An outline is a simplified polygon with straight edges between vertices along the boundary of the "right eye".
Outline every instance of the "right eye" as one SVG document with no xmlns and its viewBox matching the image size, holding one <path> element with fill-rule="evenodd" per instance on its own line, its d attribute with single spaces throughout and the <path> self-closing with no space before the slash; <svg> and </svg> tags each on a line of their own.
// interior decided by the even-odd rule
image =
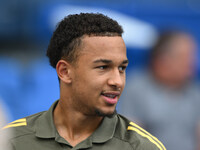
<svg viewBox="0 0 200 150">
<path fill-rule="evenodd" d="M 97 68 L 101 70 L 104 70 L 108 68 L 108 66 L 104 65 L 102 66 L 98 66 Z"/>
</svg>

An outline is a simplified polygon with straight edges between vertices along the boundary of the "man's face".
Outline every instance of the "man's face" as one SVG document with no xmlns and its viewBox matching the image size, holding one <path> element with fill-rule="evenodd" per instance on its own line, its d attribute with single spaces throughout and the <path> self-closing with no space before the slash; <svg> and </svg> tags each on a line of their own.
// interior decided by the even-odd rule
<svg viewBox="0 0 200 150">
<path fill-rule="evenodd" d="M 193 40 L 189 37 L 185 35 L 181 35 L 183 36 L 179 36 L 172 41 L 174 42 L 171 42 L 171 47 L 170 45 L 171 51 L 167 53 L 166 59 L 162 59 L 165 60 L 165 63 L 167 70 L 172 79 L 176 81 L 181 81 L 179 82 L 185 81 L 192 76 L 194 72 L 195 56 L 195 44 Z"/>
<path fill-rule="evenodd" d="M 73 106 L 77 110 L 87 115 L 99 115 L 97 114 L 106 115 L 111 115 L 115 112 L 115 108 L 121 94 L 124 88 L 125 84 L 125 70 L 128 64 L 126 53 L 126 48 L 123 39 L 119 36 L 107 37 L 109 36 L 83 36 L 81 46 L 80 55 L 77 59 L 76 64 L 72 70 L 72 84 Z"/>
</svg>

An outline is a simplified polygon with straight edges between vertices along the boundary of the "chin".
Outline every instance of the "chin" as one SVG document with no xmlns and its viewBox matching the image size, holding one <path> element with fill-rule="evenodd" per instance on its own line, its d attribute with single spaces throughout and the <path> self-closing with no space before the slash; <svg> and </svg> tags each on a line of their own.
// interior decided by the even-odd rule
<svg viewBox="0 0 200 150">
<path fill-rule="evenodd" d="M 96 109 L 95 112 L 97 116 L 103 117 L 107 117 L 112 118 L 116 113 L 117 115 L 117 112 L 115 108 L 114 111 L 106 112 L 99 109 Z"/>
</svg>

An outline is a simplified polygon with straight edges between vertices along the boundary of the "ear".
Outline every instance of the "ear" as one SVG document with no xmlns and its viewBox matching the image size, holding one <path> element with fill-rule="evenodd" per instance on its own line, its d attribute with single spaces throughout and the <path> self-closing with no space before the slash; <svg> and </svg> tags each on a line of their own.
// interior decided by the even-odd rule
<svg viewBox="0 0 200 150">
<path fill-rule="evenodd" d="M 59 60 L 56 66 L 56 68 L 57 74 L 60 79 L 61 80 L 65 83 L 69 83 L 67 84 L 71 83 L 72 79 L 71 81 L 71 66 L 67 61 L 63 60 Z"/>
</svg>

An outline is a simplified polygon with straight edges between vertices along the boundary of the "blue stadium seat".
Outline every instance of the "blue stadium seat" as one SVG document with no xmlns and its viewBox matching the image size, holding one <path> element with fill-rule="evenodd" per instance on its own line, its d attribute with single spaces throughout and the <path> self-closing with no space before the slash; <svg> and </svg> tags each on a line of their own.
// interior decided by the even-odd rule
<svg viewBox="0 0 200 150">
<path fill-rule="evenodd" d="M 59 98 L 59 84 L 56 72 L 49 64 L 47 59 L 45 58 L 39 58 L 41 59 L 34 60 L 29 66 L 24 75 L 23 81 L 24 85 L 23 84 L 24 97 L 26 99 L 25 106 L 24 105 L 26 112 L 24 115 L 31 115 L 31 114 L 46 110 L 50 107 L 53 102 Z"/>
<path fill-rule="evenodd" d="M 22 71 L 21 65 L 19 61 L 13 58 L 11 58 L 0 56 L 0 96 L 4 102 L 8 109 L 11 115 L 11 120 L 20 117 L 18 116 L 20 113 L 21 109 L 20 92 L 21 82 L 20 78 Z"/>
</svg>

